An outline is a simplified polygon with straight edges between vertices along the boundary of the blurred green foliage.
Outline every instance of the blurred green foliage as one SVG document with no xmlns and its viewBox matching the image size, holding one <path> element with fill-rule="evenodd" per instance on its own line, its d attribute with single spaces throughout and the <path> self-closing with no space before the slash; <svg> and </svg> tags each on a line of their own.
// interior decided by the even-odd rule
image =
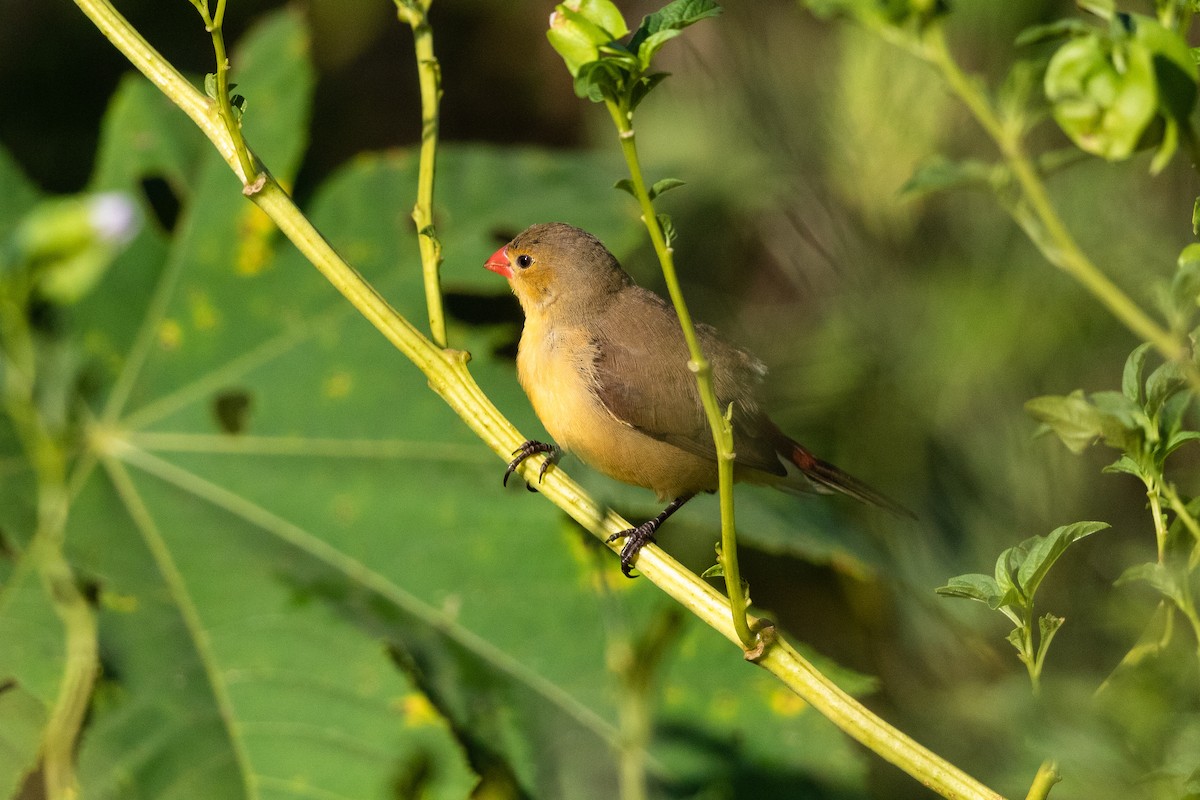
<svg viewBox="0 0 1200 800">
<path fill-rule="evenodd" d="M 460 427 L 416 372 L 359 320 L 239 195 L 237 183 L 200 135 L 141 78 L 119 79 L 120 57 L 74 12 L 24 0 L 0 10 L 0 242 L 60 193 L 123 191 L 138 199 L 148 222 L 88 296 L 36 323 L 69 334 L 71 380 L 58 384 L 105 424 L 90 433 L 120 466 L 90 471 L 72 506 L 66 552 L 99 617 L 102 668 L 78 757 L 86 797 L 249 796 L 463 796 L 479 775 L 500 796 L 613 797 L 629 675 L 619 655 L 660 624 L 664 603 L 533 495 L 499 489 L 501 466 Z M 903 528 L 862 508 L 738 490 L 744 568 L 758 607 L 772 611 L 783 628 L 851 669 L 835 673 L 900 728 L 1008 796 L 1022 795 L 1042 759 L 1057 758 L 1064 778 L 1052 798 L 1170 798 L 1200 795 L 1196 641 L 1163 606 L 1152 579 L 1113 585 L 1132 565 L 1156 563 L 1156 532 L 1143 483 L 1108 473 L 1099 447 L 1074 456 L 1024 411 L 1030 398 L 1122 389 L 1120 366 L 1139 342 L 1040 255 L 986 191 L 901 193 L 928 158 L 993 165 L 996 150 L 928 68 L 861 25 L 810 17 L 795 2 L 734 3 L 659 56 L 672 77 L 639 111 L 639 142 L 650 171 L 687 181 L 661 199 L 680 236 L 674 247 L 694 314 L 723 328 L 771 364 L 771 413 L 796 438 L 918 510 L 920 524 Z M 444 74 L 446 151 L 437 186 L 452 345 L 472 350 L 477 380 L 526 433 L 540 432 L 516 384 L 510 359 L 519 317 L 481 263 L 500 241 L 530 223 L 558 218 L 596 231 L 643 284 L 655 285 L 657 269 L 625 199 L 609 187 L 622 174 L 604 114 L 582 103 L 544 36 L 550 4 L 436 0 L 431 12 Z M 265 2 L 230 3 L 230 35 L 257 27 L 233 58 L 249 142 L 278 176 L 289 179 L 322 232 L 412 320 L 423 319 L 415 238 L 409 226 L 419 116 L 405 30 L 374 5 L 320 0 L 279 15 Z M 699 626 L 687 622 L 668 642 L 646 700 L 656 716 L 646 767 L 657 795 L 723 797 L 914 797 L 912 781 L 864 754 Z M 1175 93 L 1098 152 L 1130 161 L 1084 160 L 1047 178 L 1052 199 L 1084 249 L 1145 308 L 1160 300 L 1191 233 L 1196 184 Z M 37 737 L 57 684 L 64 645 L 52 603 L 25 558 L 34 526 L 34 482 L 8 424 L 0 424 L 0 795 L 36 791 Z M 1064 39 L 1014 44 L 1021 31 L 1071 15 L 1078 42 L 1105 41 L 1103 55 L 1138 45 L 1060 3 L 960 1 L 950 10 L 937 3 L 822 3 L 819 12 L 876 11 L 907 30 L 945 23 L 953 51 L 992 88 L 1013 84 L 1013 64 L 1024 58 L 1039 81 Z M 951 575 L 980 571 L 1029 535 L 1087 518 L 1111 524 L 1061 553 L 1037 600 L 1063 620 L 1034 696 L 997 615 L 933 596 Z M 175 63 L 198 76 L 211 70 L 207 39 L 184 1 L 120 4 Z M 699 500 L 663 531 L 662 545 L 699 569 L 711 561 L 716 504 Z M 1115 122 L 1042 108 L 1029 140 L 1050 152 Z M 654 509 L 645 493 L 611 484 L 568 461 L 567 467 L 633 518 Z M 1194 443 L 1170 455 L 1171 484 L 1185 505 L 1198 488 Z M 1166 137 L 1177 126 L 1178 157 L 1151 162 Z M 80 93 L 27 92 L 33 78 Z M 627 20 L 655 7 L 621 2 Z"/>
</svg>

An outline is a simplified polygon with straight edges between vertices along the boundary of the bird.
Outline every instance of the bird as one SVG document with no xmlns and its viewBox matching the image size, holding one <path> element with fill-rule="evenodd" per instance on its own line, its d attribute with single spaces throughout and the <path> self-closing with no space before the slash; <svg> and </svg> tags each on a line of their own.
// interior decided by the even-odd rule
<svg viewBox="0 0 1200 800">
<path fill-rule="evenodd" d="M 595 469 L 622 482 L 650 489 L 668 505 L 655 518 L 609 537 L 608 543 L 624 540 L 620 555 L 622 573 L 630 578 L 639 552 L 669 517 L 697 494 L 718 490 L 717 454 L 678 316 L 672 306 L 657 294 L 636 284 L 598 237 L 566 223 L 553 222 L 530 226 L 490 256 L 483 267 L 505 277 L 525 314 L 516 360 L 518 380 L 553 443 L 527 439 L 512 455 L 503 482 L 529 457 L 545 454 L 538 478 L 567 450 Z M 700 322 L 694 326 L 702 352 L 708 360 L 719 408 L 729 409 L 735 454 L 733 480 L 763 484 L 794 492 L 839 493 L 903 516 L 914 515 L 860 480 L 816 456 L 770 421 L 757 396 L 768 369 L 757 357 L 727 341 L 715 328 Z"/>
</svg>

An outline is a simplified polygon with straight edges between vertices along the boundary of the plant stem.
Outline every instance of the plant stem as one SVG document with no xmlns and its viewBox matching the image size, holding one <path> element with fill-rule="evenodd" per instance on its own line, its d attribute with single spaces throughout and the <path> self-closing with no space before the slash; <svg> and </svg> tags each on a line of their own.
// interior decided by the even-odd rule
<svg viewBox="0 0 1200 800">
<path fill-rule="evenodd" d="M 918 45 L 909 47 L 911 51 L 936 67 L 952 90 L 960 99 L 998 147 L 1019 187 L 1024 204 L 1014 211 L 1014 216 L 1046 259 L 1076 280 L 1132 332 L 1143 340 L 1151 342 L 1164 357 L 1180 365 L 1194 388 L 1200 391 L 1200 372 L 1190 358 L 1185 343 L 1151 318 L 1088 258 L 1056 211 L 1036 168 L 1024 150 L 1021 127 L 1001 119 L 978 80 L 966 74 L 950 54 L 941 25 L 933 24 L 928 29 Z"/>
<path fill-rule="evenodd" d="M 620 146 L 628 167 L 634 194 L 642 213 L 642 217 L 661 265 L 662 272 L 689 351 L 689 368 L 695 375 L 702 403 L 712 432 L 718 468 L 721 526 L 721 547 L 724 578 L 733 611 L 733 623 L 744 650 L 752 652 L 758 645 L 758 637 L 751 629 L 746 617 L 747 600 L 739 570 L 736 541 L 736 529 L 733 498 L 733 464 L 735 456 L 733 448 L 732 426 L 723 414 L 716 398 L 711 367 L 700 346 L 693 322 L 679 283 L 673 260 L 673 250 L 666 241 L 646 185 L 637 150 L 635 133 L 631 123 L 631 113 L 613 100 L 605 101 L 617 129 Z"/>
<path fill-rule="evenodd" d="M 421 258 L 431 339 L 441 347 L 447 346 L 447 340 L 440 279 L 440 268 L 442 261 L 442 246 L 436 234 L 433 215 L 434 183 L 439 126 L 439 107 L 442 94 L 440 66 L 433 49 L 433 31 L 427 16 L 432 0 L 396 0 L 398 18 L 410 25 L 413 32 L 422 110 L 422 125 L 417 194 L 412 216 L 417 232 Z"/>
<path fill-rule="evenodd" d="M 216 97 L 212 99 L 216 104 L 217 111 L 228 131 L 241 168 L 243 185 L 248 185 L 256 179 L 257 173 L 254 160 L 244 139 L 239 118 L 233 109 L 230 98 L 231 88 L 229 78 L 230 64 L 227 54 L 223 34 L 223 20 L 225 12 L 226 0 L 218 0 L 216 13 L 210 15 L 207 0 L 194 0 L 194 4 L 200 12 L 212 40 L 216 64 Z"/>
<path fill-rule="evenodd" d="M 55 438 L 38 411 L 35 393 L 36 377 L 33 336 L 25 316 L 29 298 L 28 283 L 9 280 L 0 289 L 0 353 L 0 399 L 37 481 L 36 530 L 24 557 L 38 573 L 45 591 L 64 629 L 65 663 L 56 698 L 50 710 L 41 738 L 41 766 L 47 800 L 74 800 L 80 795 L 75 770 L 76 746 L 90 702 L 98 664 L 97 624 L 92 610 L 80 589 L 63 549 L 70 500 L 67 485 L 67 458 L 62 443 Z"/>
<path fill-rule="evenodd" d="M 272 219 L 305 256 L 381 334 L 424 372 L 433 388 L 495 454 L 506 461 L 525 437 L 502 415 L 467 371 L 467 353 L 440 349 L 393 309 L 335 252 L 275 182 L 268 178 L 262 190 L 251 197 Z M 966 800 L 1002 800 L 1001 796 L 884 722 L 839 688 L 781 638 L 757 662 L 852 737 L 944 797 Z M 227 131 L 191 85 L 153 49 L 106 0 L 74 0 L 79 8 L 133 64 L 194 120 L 234 170 L 241 168 Z M 650 581 L 730 641 L 743 647 L 729 600 L 655 546 L 648 546 L 639 553 L 638 570 Z M 631 527 L 629 523 L 588 496 L 562 469 L 551 470 L 537 486 L 544 496 L 601 539 Z M 539 464 L 527 461 L 518 470 L 533 482 Z"/>
<path fill-rule="evenodd" d="M 1053 786 L 1061 780 L 1061 776 L 1058 771 L 1057 761 L 1048 760 L 1041 764 L 1036 774 L 1025 800 L 1046 800 Z"/>
</svg>

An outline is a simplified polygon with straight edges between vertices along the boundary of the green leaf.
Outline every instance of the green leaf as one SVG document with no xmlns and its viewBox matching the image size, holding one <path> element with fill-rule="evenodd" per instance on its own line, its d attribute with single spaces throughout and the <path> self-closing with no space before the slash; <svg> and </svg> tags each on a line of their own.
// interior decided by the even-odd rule
<svg viewBox="0 0 1200 800">
<path fill-rule="evenodd" d="M 1178 603 L 1183 598 L 1183 591 L 1174 573 L 1164 565 L 1154 562 L 1147 562 L 1129 567 L 1114 581 L 1114 586 L 1120 586 L 1139 581 L 1147 583 L 1162 595 Z"/>
<path fill-rule="evenodd" d="M 1052 640 L 1065 621 L 1064 617 L 1061 617 L 1048 613 L 1041 616 L 1038 621 L 1039 631 L 1038 647 L 1038 660 L 1044 659 Z"/>
<path fill-rule="evenodd" d="M 661 230 L 667 247 L 671 247 L 677 236 L 677 232 L 670 216 L 665 214 L 657 214 L 657 220 Z"/>
<path fill-rule="evenodd" d="M 1144 343 L 1131 352 L 1125 363 L 1122 379 L 1122 393 L 1132 402 L 1140 405 L 1144 402 L 1142 376 L 1146 359 L 1152 344 Z"/>
<path fill-rule="evenodd" d="M 936 588 L 935 592 L 940 595 L 974 600 L 985 603 L 994 608 L 996 602 L 1001 595 L 997 582 L 991 576 L 975 573 L 951 577 L 945 586 Z"/>
<path fill-rule="evenodd" d="M 1103 428 L 1096 409 L 1086 400 L 1081 391 L 1077 391 L 1068 396 L 1045 396 L 1031 399 L 1025 403 L 1025 411 L 1044 424 L 1046 428 L 1056 434 L 1072 452 L 1079 453 L 1088 447 L 1102 435 Z"/>
<path fill-rule="evenodd" d="M 613 184 L 613 188 L 626 192 L 632 197 L 636 199 L 636 194 L 632 180 L 628 178 L 621 178 Z"/>
<path fill-rule="evenodd" d="M 1146 412 L 1152 415 L 1156 414 L 1170 398 L 1187 386 L 1187 378 L 1179 364 L 1171 360 L 1162 364 L 1150 374 L 1146 381 Z"/>
<path fill-rule="evenodd" d="M 610 58 L 587 62 L 580 66 L 575 73 L 574 88 L 576 95 L 597 103 L 603 102 L 607 99 L 617 100 L 621 97 L 628 74 Z"/>
<path fill-rule="evenodd" d="M 1145 471 L 1140 464 L 1128 455 L 1123 454 L 1117 461 L 1103 468 L 1103 472 L 1108 473 L 1122 473 L 1134 476 L 1140 479 L 1144 477 Z"/>
<path fill-rule="evenodd" d="M 712 0 L 673 0 L 661 9 L 646 16 L 642 21 L 628 43 L 629 49 L 638 55 L 642 63 L 648 65 L 653 54 L 666 40 L 683 29 L 706 18 L 713 17 L 721 13 L 721 7 Z"/>
<path fill-rule="evenodd" d="M 206 73 L 204 80 L 204 91 L 207 96 L 212 99 L 217 99 L 218 91 L 217 77 L 216 73 Z"/>
<path fill-rule="evenodd" d="M 950 189 L 965 188 L 991 188 L 996 170 L 995 165 L 975 160 L 952 161 L 941 155 L 933 157 L 921 164 L 900 190 L 901 195 L 921 196 Z"/>
<path fill-rule="evenodd" d="M 1188 442 L 1200 439 L 1200 432 L 1188 430 L 1176 432 L 1169 437 L 1163 449 L 1163 457 L 1169 455 Z"/>
<path fill-rule="evenodd" d="M 649 195 L 652 200 L 669 190 L 685 185 L 684 181 L 674 178 L 664 178 L 654 183 L 648 190 Z"/>
<path fill-rule="evenodd" d="M 709 567 L 702 573 L 700 577 L 704 578 L 719 577 L 723 577 L 725 574 L 723 565 L 718 562 Z"/>
<path fill-rule="evenodd" d="M 1108 523 L 1091 521 L 1075 523 L 1057 528 L 1045 537 L 1035 537 L 1017 574 L 1017 582 L 1031 602 L 1041 583 L 1055 562 L 1070 545 L 1079 540 L 1096 532 L 1110 527 Z"/>
<path fill-rule="evenodd" d="M 661 72 L 647 75 L 643 75 L 633 86 L 630 92 L 629 105 L 630 111 L 634 111 L 656 86 L 669 76 L 669 73 Z"/>
<path fill-rule="evenodd" d="M 1021 31 L 1016 38 L 1014 43 L 1018 48 L 1074 36 L 1087 35 L 1094 29 L 1082 20 L 1073 17 L 1056 20 L 1049 23 L 1030 26 Z"/>
<path fill-rule="evenodd" d="M 1177 260 L 1177 269 L 1171 283 L 1170 295 L 1176 311 L 1185 322 L 1180 326 L 1184 328 L 1200 303 L 1200 243 L 1191 243 L 1182 250 Z"/>
</svg>

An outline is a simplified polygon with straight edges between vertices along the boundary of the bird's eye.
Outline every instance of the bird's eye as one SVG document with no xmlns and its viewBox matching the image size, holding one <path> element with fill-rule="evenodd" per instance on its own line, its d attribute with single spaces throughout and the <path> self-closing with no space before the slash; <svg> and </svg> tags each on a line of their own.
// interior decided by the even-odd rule
<svg viewBox="0 0 1200 800">
<path fill-rule="evenodd" d="M 532 257 L 527 254 L 522 254 L 517 256 L 516 261 L 517 266 L 523 269 L 526 269 L 532 265 L 533 261 Z"/>
</svg>

